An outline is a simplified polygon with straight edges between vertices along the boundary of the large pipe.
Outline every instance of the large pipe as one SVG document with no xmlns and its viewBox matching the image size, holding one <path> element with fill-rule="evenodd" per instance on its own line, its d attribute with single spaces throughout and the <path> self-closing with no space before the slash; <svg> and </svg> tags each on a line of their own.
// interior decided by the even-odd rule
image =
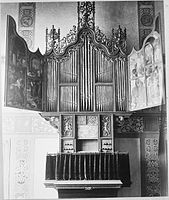
<svg viewBox="0 0 169 200">
<path fill-rule="evenodd" d="M 117 75 L 116 79 L 117 87 L 117 101 L 118 111 L 119 109 L 119 98 L 120 100 L 119 93 L 119 72 L 118 68 L 119 66 L 118 59 L 116 59 L 116 69 Z"/>
<path fill-rule="evenodd" d="M 52 111 L 54 111 L 55 107 L 55 70 L 56 62 L 57 61 L 53 60 L 53 93 L 52 106 Z"/>
<path fill-rule="evenodd" d="M 83 94 L 82 92 L 83 98 L 83 106 L 82 111 L 86 110 L 85 109 L 85 71 L 84 58 L 84 45 L 82 48 L 82 64 L 83 70 L 82 77 L 83 75 L 82 81 L 83 79 L 83 86 L 82 84 L 83 88 L 82 86 L 83 90 Z"/>
<path fill-rule="evenodd" d="M 90 105 L 90 101 L 91 97 L 90 92 L 91 81 L 90 78 L 91 80 L 90 74 L 91 70 L 90 72 L 91 68 L 90 61 L 90 54 L 91 56 L 90 51 L 89 38 L 88 40 L 87 46 L 88 48 L 88 111 L 90 111 L 91 110 Z"/>
<path fill-rule="evenodd" d="M 90 91 L 90 95 L 91 99 L 90 97 L 91 101 L 91 110 L 93 110 L 93 89 L 92 91 L 93 85 L 93 61 L 92 63 L 93 59 L 93 48 L 91 44 L 90 47 L 90 55 L 91 61 L 90 59 L 91 67 L 90 75 L 91 77 L 91 81 L 90 85 L 91 84 Z"/>
<path fill-rule="evenodd" d="M 86 35 L 85 40 L 85 67 L 84 65 L 85 69 L 85 105 L 86 103 L 85 107 L 86 112 L 88 108 L 88 46 L 87 45 L 88 41 L 88 37 Z"/>
</svg>

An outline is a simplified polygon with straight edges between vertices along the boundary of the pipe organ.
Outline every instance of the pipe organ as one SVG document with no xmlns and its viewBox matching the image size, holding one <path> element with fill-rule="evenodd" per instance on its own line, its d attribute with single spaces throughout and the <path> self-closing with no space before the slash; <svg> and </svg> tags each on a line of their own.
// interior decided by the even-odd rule
<svg viewBox="0 0 169 200">
<path fill-rule="evenodd" d="M 123 116 L 127 117 L 131 114 L 129 111 L 129 106 L 132 92 L 129 86 L 135 79 L 131 78 L 133 70 L 138 70 L 139 62 L 130 67 L 135 67 L 132 71 L 128 65 L 126 51 L 126 29 L 122 30 L 120 25 L 117 30 L 112 29 L 112 35 L 110 39 L 105 36 L 99 28 L 95 26 L 94 13 L 95 15 L 95 4 L 90 2 L 80 2 L 78 5 L 78 27 L 74 26 L 72 30 L 64 38 L 60 39 L 60 29 L 56 30 L 53 25 L 50 31 L 46 30 L 46 52 L 43 56 L 39 51 L 33 53 L 28 50 L 26 43 L 16 32 L 16 25 L 14 19 L 8 15 L 7 53 L 6 94 L 6 106 L 35 110 L 41 112 L 41 116 L 51 123 L 55 128 L 59 128 L 60 140 L 60 152 L 53 155 L 47 155 L 46 166 L 46 186 L 51 187 L 58 188 L 60 197 L 66 197 L 62 194 L 72 194 L 74 198 L 80 189 L 86 198 L 97 194 L 87 190 L 99 191 L 103 188 L 107 189 L 107 195 L 113 196 L 121 186 L 125 186 L 129 187 L 131 183 L 130 174 L 129 156 L 127 152 L 117 152 L 114 146 L 114 129 L 116 121 L 115 118 Z M 129 57 L 130 64 L 133 61 L 132 53 Z M 153 41 L 150 37 L 149 44 Z M 115 193 L 112 193 L 112 188 L 114 188 Z M 159 35 L 155 33 L 155 38 Z M 141 105 L 145 108 L 146 105 Z"/>
<path fill-rule="evenodd" d="M 47 99 L 45 109 L 47 111 L 72 112 L 79 111 L 77 112 L 94 111 L 125 111 L 127 107 L 127 102 L 126 95 L 127 91 L 126 82 L 127 78 L 126 71 L 126 57 L 125 53 L 121 52 L 114 53 L 109 51 L 103 44 L 99 44 L 95 33 L 92 29 L 86 28 L 80 30 L 77 36 L 78 40 L 72 45 L 67 47 L 65 54 L 61 55 L 54 53 L 59 51 L 54 48 L 46 53 L 47 72 L 46 83 L 47 83 L 46 90 Z M 58 44 L 57 48 L 60 48 Z"/>
</svg>

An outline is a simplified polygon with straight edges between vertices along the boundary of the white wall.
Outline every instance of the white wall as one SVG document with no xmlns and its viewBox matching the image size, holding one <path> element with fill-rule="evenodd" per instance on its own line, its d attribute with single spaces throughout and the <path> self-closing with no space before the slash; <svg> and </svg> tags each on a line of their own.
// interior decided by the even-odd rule
<svg viewBox="0 0 169 200">
<path fill-rule="evenodd" d="M 54 199 L 58 198 L 58 192 L 52 188 L 46 188 L 44 184 L 45 177 L 46 161 L 46 157 L 47 153 L 56 153 L 56 143 L 57 143 L 56 139 L 51 138 L 38 138 L 40 139 L 36 139 L 35 143 L 34 160 L 34 195 L 33 197 L 37 199 L 56 198 Z"/>
<path fill-rule="evenodd" d="M 3 118 L 2 122 L 3 128 L 3 139 L 4 173 L 4 199 L 20 199 L 47 198 L 57 198 L 57 191 L 56 191 L 44 187 L 45 177 L 45 163 L 47 152 L 57 153 L 59 149 L 59 135 L 58 130 L 54 128 L 44 119 L 37 113 L 27 111 L 23 111 L 15 109 L 5 108 L 3 114 Z"/>
</svg>

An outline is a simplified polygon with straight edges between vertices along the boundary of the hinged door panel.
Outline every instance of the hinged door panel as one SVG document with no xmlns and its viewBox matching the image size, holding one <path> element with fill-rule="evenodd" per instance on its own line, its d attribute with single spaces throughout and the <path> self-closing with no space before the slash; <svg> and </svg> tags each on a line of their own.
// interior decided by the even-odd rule
<svg viewBox="0 0 169 200">
<path fill-rule="evenodd" d="M 129 70 L 129 110 L 132 111 L 158 106 L 165 102 L 165 94 L 164 77 L 165 79 L 164 73 L 164 69 L 162 53 L 162 45 L 160 32 L 159 15 L 155 21 L 154 29 L 146 38 L 141 49 L 137 51 L 133 49 L 132 53 L 128 56 Z"/>
<path fill-rule="evenodd" d="M 42 111 L 42 105 L 43 101 L 42 94 L 43 66 L 43 57 L 38 49 L 35 53 L 30 52 L 24 39 L 19 36 L 16 31 L 16 24 L 14 20 L 11 16 L 7 16 L 7 35 L 6 58 L 6 70 L 5 93 L 5 105 L 8 106 L 18 108 L 34 110 Z"/>
</svg>

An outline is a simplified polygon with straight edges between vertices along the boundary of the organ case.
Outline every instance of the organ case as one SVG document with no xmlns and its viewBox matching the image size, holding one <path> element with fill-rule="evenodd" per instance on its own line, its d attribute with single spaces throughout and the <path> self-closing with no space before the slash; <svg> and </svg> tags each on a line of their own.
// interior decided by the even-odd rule
<svg viewBox="0 0 169 200">
<path fill-rule="evenodd" d="M 43 56 L 38 49 L 36 52 L 29 51 L 26 42 L 16 33 L 16 24 L 12 17 L 8 16 L 8 23 L 6 67 L 6 86 L 5 105 L 18 108 L 36 110 L 44 113 L 40 114 L 55 127 L 59 127 L 60 137 L 60 152 L 55 155 L 47 155 L 46 172 L 46 180 L 55 182 L 46 182 L 47 186 L 57 187 L 61 189 L 70 188 L 70 183 L 61 181 L 73 180 L 74 188 L 80 187 L 84 189 L 91 185 L 95 188 L 108 187 L 120 188 L 122 184 L 125 186 L 130 186 L 129 156 L 126 152 L 120 153 L 115 151 L 114 146 L 114 115 L 119 116 L 126 116 L 129 109 L 135 111 L 139 109 L 146 108 L 146 103 L 139 106 L 133 107 L 131 91 L 132 84 L 141 77 L 133 78 L 129 72 L 136 74 L 135 64 L 139 66 L 141 61 L 146 68 L 154 67 L 153 70 L 163 69 L 161 53 L 161 42 L 158 30 L 154 30 L 147 38 L 143 48 L 140 52 L 132 53 L 127 58 L 126 51 L 126 30 L 120 27 L 116 30 L 112 29 L 112 36 L 109 40 L 96 25 L 95 27 L 94 14 L 94 3 L 88 2 L 78 3 L 78 27 L 74 27 L 66 37 L 60 39 L 60 29 L 56 30 L 53 25 L 50 31 L 46 30 L 46 52 Z M 152 51 L 153 45 L 156 46 L 160 60 L 155 61 L 154 51 Z M 146 60 L 146 56 L 151 59 L 153 54 L 153 65 Z M 140 59 L 135 60 L 134 65 L 132 62 L 136 53 Z M 91 180 L 95 182 L 77 182 L 78 181 Z M 147 78 L 144 70 L 143 78 Z M 127 60 L 129 58 L 129 67 Z M 148 55 L 145 54 L 147 49 Z M 158 101 L 156 105 L 161 103 Z"/>
</svg>

